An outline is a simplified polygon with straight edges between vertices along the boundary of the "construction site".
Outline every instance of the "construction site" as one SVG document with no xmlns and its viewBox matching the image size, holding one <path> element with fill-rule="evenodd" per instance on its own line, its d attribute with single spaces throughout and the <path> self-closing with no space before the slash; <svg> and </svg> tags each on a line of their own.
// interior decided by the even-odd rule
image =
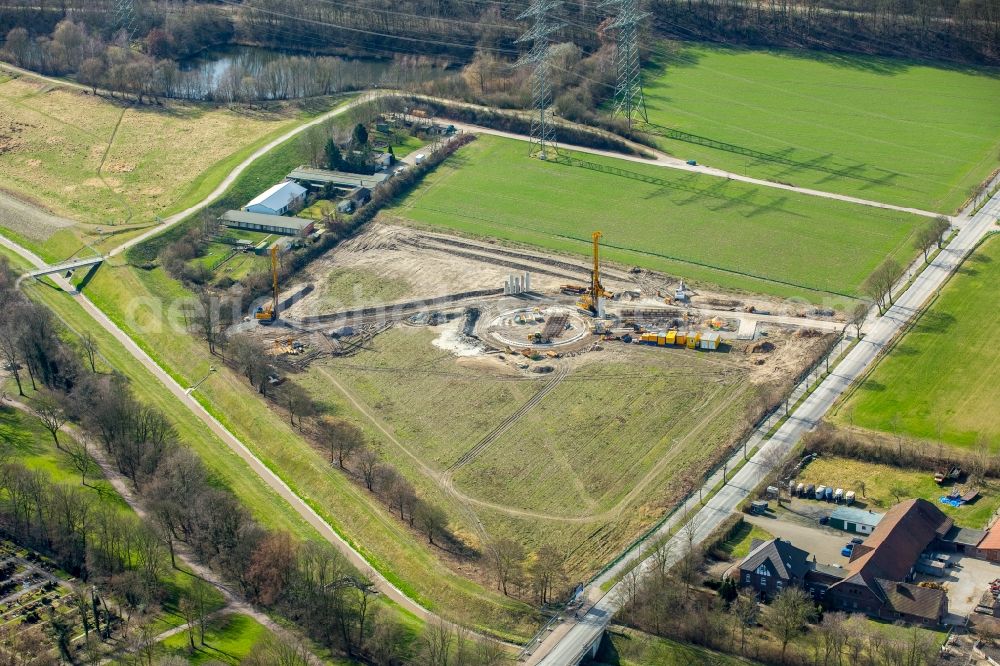
<svg viewBox="0 0 1000 666">
<path fill-rule="evenodd" d="M 404 226 L 376 224 L 310 264 L 293 285 L 276 285 L 272 297 L 236 328 L 265 340 L 274 360 L 275 382 L 294 381 L 333 413 L 349 415 L 420 491 L 447 509 L 454 534 L 473 549 L 498 536 L 515 535 L 530 547 L 552 542 L 567 551 L 572 570 L 587 574 L 651 525 L 684 495 L 689 484 L 712 468 L 756 419 L 765 396 L 793 379 L 823 355 L 846 324 L 836 316 L 779 300 L 741 299 L 600 259 L 602 235 L 593 232 L 591 261 Z"/>
</svg>

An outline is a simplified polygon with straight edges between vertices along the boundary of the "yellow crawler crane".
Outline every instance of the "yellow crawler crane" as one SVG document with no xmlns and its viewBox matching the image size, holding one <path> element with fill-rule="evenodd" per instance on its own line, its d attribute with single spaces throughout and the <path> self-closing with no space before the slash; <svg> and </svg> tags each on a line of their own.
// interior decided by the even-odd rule
<svg viewBox="0 0 1000 666">
<path fill-rule="evenodd" d="M 278 249 L 276 245 L 270 248 L 270 254 L 272 277 L 272 302 L 268 308 L 259 307 L 255 313 L 255 317 L 258 321 L 265 322 L 273 322 L 277 319 L 278 303 Z"/>
<path fill-rule="evenodd" d="M 582 297 L 578 303 L 578 307 L 598 315 L 598 307 L 599 299 L 604 298 L 610 298 L 614 295 L 603 288 L 600 279 L 599 245 L 602 235 L 602 231 L 596 231 L 592 233 L 593 251 L 593 264 L 590 287 L 587 293 Z"/>
</svg>

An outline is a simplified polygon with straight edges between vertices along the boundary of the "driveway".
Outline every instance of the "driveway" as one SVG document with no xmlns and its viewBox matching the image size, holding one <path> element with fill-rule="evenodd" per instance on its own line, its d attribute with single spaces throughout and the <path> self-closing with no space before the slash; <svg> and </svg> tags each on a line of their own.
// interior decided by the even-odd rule
<svg viewBox="0 0 1000 666">
<path fill-rule="evenodd" d="M 795 546 L 815 556 L 818 563 L 845 566 L 849 559 L 841 555 L 841 549 L 856 535 L 819 526 L 811 527 L 779 517 L 771 517 L 774 513 L 767 516 L 748 516 L 744 519 L 777 537 L 789 541 Z"/>
<path fill-rule="evenodd" d="M 951 560 L 956 566 L 949 568 L 947 576 L 940 578 L 918 574 L 915 581 L 931 581 L 943 583 L 947 586 L 948 605 L 950 614 L 964 617 L 972 613 L 983 594 L 988 588 L 990 582 L 1000 577 L 1000 564 L 955 554 L 950 554 Z"/>
</svg>

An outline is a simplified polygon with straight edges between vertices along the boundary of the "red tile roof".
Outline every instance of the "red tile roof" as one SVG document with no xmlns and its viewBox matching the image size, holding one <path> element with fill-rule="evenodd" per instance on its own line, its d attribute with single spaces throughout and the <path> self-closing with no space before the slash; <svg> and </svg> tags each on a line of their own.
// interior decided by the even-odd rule
<svg viewBox="0 0 1000 666">
<path fill-rule="evenodd" d="M 893 506 L 885 515 L 863 545 L 855 548 L 851 561 L 847 564 L 847 578 L 856 574 L 861 576 L 869 586 L 878 578 L 895 581 L 904 580 L 921 554 L 936 537 L 945 535 L 952 526 L 953 521 L 931 503 L 922 499 L 910 499 Z"/>
</svg>

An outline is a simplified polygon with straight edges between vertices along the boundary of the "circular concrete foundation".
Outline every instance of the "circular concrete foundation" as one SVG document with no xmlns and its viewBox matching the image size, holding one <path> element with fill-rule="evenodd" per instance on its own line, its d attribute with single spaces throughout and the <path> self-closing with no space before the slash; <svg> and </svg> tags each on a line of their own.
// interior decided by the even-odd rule
<svg viewBox="0 0 1000 666">
<path fill-rule="evenodd" d="M 529 348 L 543 350 L 556 349 L 576 345 L 592 333 L 585 317 L 572 308 L 556 305 L 515 308 L 488 315 L 479 321 L 478 335 L 481 340 L 497 348 L 525 349 Z M 550 339 L 539 338 L 547 329 L 551 335 Z"/>
</svg>

